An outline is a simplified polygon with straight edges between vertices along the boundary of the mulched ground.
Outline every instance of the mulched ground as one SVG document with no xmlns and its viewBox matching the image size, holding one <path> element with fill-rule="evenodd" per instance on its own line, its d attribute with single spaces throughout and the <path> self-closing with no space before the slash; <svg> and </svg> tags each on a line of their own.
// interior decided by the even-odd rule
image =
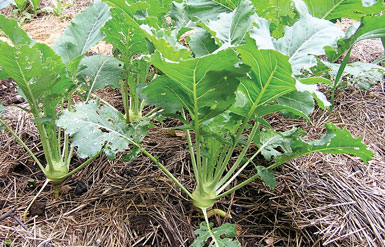
<svg viewBox="0 0 385 247">
<path fill-rule="evenodd" d="M 350 87 L 337 93 L 335 110 L 331 113 L 318 109 L 311 115 L 311 125 L 301 120 L 291 120 L 278 115 L 269 116 L 268 120 L 275 127 L 282 130 L 300 126 L 309 133 L 309 138 L 319 138 L 325 131 L 323 127 L 325 122 L 332 122 L 341 128 L 345 127 L 356 136 L 362 136 L 364 141 L 375 153 L 374 160 L 365 164 L 356 157 L 314 154 L 298 159 L 277 169 L 277 187 L 273 192 L 258 180 L 216 203 L 216 207 L 231 213 L 231 219 L 215 218 L 210 219 L 217 225 L 228 222 L 237 224 L 238 238 L 244 246 L 385 246 L 385 150 L 384 146 L 385 130 L 385 95 L 383 86 L 378 84 L 366 92 Z M 12 216 L 0 221 L 0 246 L 189 246 L 194 238 L 194 232 L 202 220 L 184 194 L 146 157 L 140 156 L 133 162 L 122 162 L 119 156 L 114 162 L 102 156 L 64 183 L 60 196 L 56 200 L 49 185 L 41 194 L 33 211 L 36 216 L 23 218 L 24 210 L 43 184 L 45 178 L 22 147 L 5 131 L 0 137 L 0 216 L 14 208 L 13 215 L 22 222 L 26 230 Z M 162 123 L 156 123 L 158 127 L 151 130 L 144 143 L 149 152 L 158 157 L 175 176 L 189 189 L 194 189 L 186 138 L 169 136 L 166 129 L 177 125 L 177 121 L 167 120 Z M 17 107 L 25 104 L 17 95 L 14 83 L 10 80 L 0 81 L 0 101 L 5 105 L 9 106 L 4 118 L 41 159 L 43 158 L 38 136 L 30 116 Z M 51 44 L 68 24 L 69 20 L 44 15 L 23 26 L 31 36 Z M 116 107 L 121 108 L 121 99 L 118 90 L 106 89 L 98 94 Z M 110 48 L 103 44 L 94 52 L 108 54 Z M 86 185 L 87 191 L 79 195 L 76 190 L 80 183 Z M 80 9 L 72 8 L 65 11 L 70 18 Z M 246 170 L 235 183 L 240 183 L 251 170 Z M 375 50 L 376 58 L 383 51 Z M 365 62 L 375 58 L 362 57 Z M 72 166 L 80 163 L 75 158 Z M 35 184 L 27 181 L 32 178 Z M 372 46 L 362 43 L 366 47 Z"/>
</svg>

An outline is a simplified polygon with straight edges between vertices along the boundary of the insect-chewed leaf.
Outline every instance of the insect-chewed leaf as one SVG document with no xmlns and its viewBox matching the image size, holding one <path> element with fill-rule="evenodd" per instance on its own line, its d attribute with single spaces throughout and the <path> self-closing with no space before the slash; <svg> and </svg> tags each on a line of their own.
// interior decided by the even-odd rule
<svg viewBox="0 0 385 247">
<path fill-rule="evenodd" d="M 108 43 L 112 44 L 115 49 L 119 50 L 120 54 L 122 54 L 123 59 L 132 57 L 137 54 L 141 54 L 147 51 L 146 33 L 142 29 L 137 26 L 130 23 L 135 20 L 134 16 L 127 16 L 122 10 L 114 7 L 111 11 L 112 18 L 106 24 L 102 30 L 106 35 L 105 39 Z M 143 5 L 138 3 L 139 7 Z M 146 9 L 147 5 L 143 8 Z M 139 10 L 143 9 L 139 8 Z"/>
<path fill-rule="evenodd" d="M 52 46 L 56 53 L 62 57 L 64 63 L 68 64 L 76 58 L 83 55 L 91 48 L 99 42 L 103 40 L 104 35 L 100 30 L 110 18 L 110 14 L 109 7 L 104 2 L 96 1 L 79 14 L 72 20 L 71 25 L 67 27 L 62 36 L 54 42 L 53 46 Z"/>
<path fill-rule="evenodd" d="M 239 60 L 237 56 L 233 50 L 227 49 L 220 52 L 199 58 L 181 61 L 177 63 L 162 58 L 159 52 L 155 53 L 152 57 L 151 62 L 156 68 L 162 71 L 165 75 L 156 79 L 141 91 L 148 99 L 150 104 L 153 103 L 162 106 L 166 106 L 175 105 L 186 108 L 194 119 L 198 118 L 201 122 L 212 118 L 228 109 L 234 103 L 235 97 L 235 91 L 239 84 L 237 77 L 245 74 L 247 70 L 241 67 L 235 67 Z M 168 110 L 176 110 L 175 106 L 171 109 L 169 106 Z"/>
<path fill-rule="evenodd" d="M 17 21 L 11 19 L 7 19 L 4 15 L 0 15 L 0 30 L 1 30 L 7 35 L 11 42 L 15 45 L 29 45 L 33 43 L 33 42 L 25 31 L 19 27 Z"/>
<path fill-rule="evenodd" d="M 292 135 L 291 146 L 293 151 L 290 153 L 286 153 L 282 155 L 275 158 L 275 164 L 272 166 L 276 167 L 288 161 L 301 156 L 311 153 L 315 152 L 319 152 L 333 154 L 349 154 L 357 156 L 361 158 L 364 162 L 368 162 L 373 157 L 373 152 L 368 149 L 366 145 L 361 142 L 362 138 L 353 138 L 349 131 L 345 129 L 341 130 L 334 125 L 330 123 L 326 124 L 327 134 L 322 137 L 321 139 L 309 142 L 305 142 L 297 135 Z"/>
<path fill-rule="evenodd" d="M 103 106 L 99 107 L 95 101 L 89 101 L 89 103 L 80 103 L 76 105 L 73 112 L 65 111 L 57 121 L 57 126 L 64 128 L 66 132 L 72 136 L 72 145 L 78 147 L 78 153 L 79 157 L 83 158 L 95 155 L 105 147 L 107 154 L 121 152 L 129 149 L 129 144 L 140 142 L 147 133 L 147 128 L 150 122 L 143 120 L 127 126 L 125 122 L 124 116 L 118 111 L 108 106 Z"/>
<path fill-rule="evenodd" d="M 234 241 L 229 238 L 236 237 L 237 235 L 236 225 L 227 223 L 225 224 L 224 224 L 219 227 L 211 229 L 217 241 L 214 246 L 223 247 L 239 247 L 241 246 L 240 242 L 236 240 Z M 211 236 L 206 222 L 201 222 L 200 227 L 201 228 L 193 232 L 198 235 L 198 236 L 194 241 L 191 246 L 192 247 L 201 247 L 206 246 L 208 240 L 211 239 Z M 211 228 L 212 227 L 212 223 L 210 223 Z"/>
<path fill-rule="evenodd" d="M 326 20 L 315 18 L 308 14 L 302 16 L 292 27 L 286 27 L 284 36 L 276 41 L 275 47 L 284 54 L 288 55 L 290 57 L 289 61 L 292 65 L 294 74 L 296 75 L 300 73 L 302 69 L 307 69 L 317 64 L 317 61 L 314 55 L 324 55 L 324 46 L 336 47 L 337 41 L 344 33 L 332 23 Z"/>
<path fill-rule="evenodd" d="M 338 19 L 342 17 L 358 20 L 365 15 L 377 14 L 381 12 L 384 8 L 383 1 L 379 0 L 371 0 L 367 1 L 357 0 L 304 0 L 308 7 L 311 14 L 316 17 L 329 20 Z"/>
<path fill-rule="evenodd" d="M 245 77 L 241 78 L 241 84 L 239 89 L 246 95 L 249 102 L 251 102 L 250 106 L 255 103 L 261 105 L 277 98 L 281 96 L 296 90 L 296 80 L 292 76 L 292 72 L 291 65 L 288 57 L 274 50 L 259 50 L 256 45 L 255 41 L 251 38 L 246 38 L 246 45 L 243 45 L 236 48 L 241 55 L 242 62 L 252 67 L 251 68 L 253 73 L 252 78 Z"/>
<path fill-rule="evenodd" d="M 3 42 L 4 43 L 0 43 L 0 65 L 5 72 L 14 80 L 19 87 L 29 103 L 37 101 L 38 103 L 42 103 L 44 108 L 48 105 L 52 108 L 56 107 L 56 105 L 62 98 L 66 92 L 73 84 L 71 80 L 67 77 L 66 68 L 59 56 L 55 54 L 51 48 L 45 44 L 37 43 L 32 47 L 25 45 L 19 45 L 12 47 Z"/>
<path fill-rule="evenodd" d="M 111 86 L 115 88 L 119 87 L 119 81 L 122 79 L 123 65 L 120 61 L 114 58 L 106 56 L 98 55 L 86 57 L 81 61 L 80 66 L 81 70 L 77 76 L 80 83 L 82 83 L 86 90 L 86 99 L 88 100 L 91 94 L 96 90 L 102 89 L 107 86 Z"/>
</svg>

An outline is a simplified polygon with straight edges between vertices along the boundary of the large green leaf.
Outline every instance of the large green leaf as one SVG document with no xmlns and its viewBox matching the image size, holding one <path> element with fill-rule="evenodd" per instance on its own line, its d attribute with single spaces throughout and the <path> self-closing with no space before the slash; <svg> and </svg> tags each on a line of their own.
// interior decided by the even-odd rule
<svg viewBox="0 0 385 247">
<path fill-rule="evenodd" d="M 159 52 L 155 53 L 152 57 L 151 62 L 156 68 L 162 71 L 166 75 L 156 79 L 145 88 L 143 90 L 150 103 L 165 106 L 168 110 L 175 109 L 166 106 L 175 105 L 186 108 L 190 113 L 193 119 L 198 118 L 200 122 L 214 117 L 229 108 L 233 103 L 235 99 L 235 91 L 239 84 L 239 82 L 236 77 L 245 73 L 244 69 L 235 66 L 239 61 L 235 52 L 230 49 L 220 51 L 220 52 L 199 58 L 181 61 L 177 63 L 162 58 Z"/>
<path fill-rule="evenodd" d="M 130 58 L 137 54 L 142 54 L 148 51 L 146 38 L 147 38 L 146 34 L 140 29 L 133 27 L 129 25 L 130 21 L 129 17 L 120 9 L 115 8 L 111 10 L 112 19 L 107 22 L 102 30 L 106 35 L 105 39 L 108 43 L 112 44 L 115 49 L 117 49 L 122 56 L 122 60 L 124 61 L 128 58 Z"/>
<path fill-rule="evenodd" d="M 72 112 L 66 111 L 63 113 L 57 121 L 57 125 L 65 129 L 66 133 L 72 135 L 72 146 L 78 147 L 77 152 L 79 157 L 83 158 L 95 155 L 103 149 L 109 155 L 124 151 L 130 149 L 129 144 L 136 142 L 140 142 L 147 133 L 147 130 L 149 122 L 144 120 L 135 122 L 134 124 L 127 125 L 124 116 L 118 111 L 108 106 L 103 106 L 99 107 L 95 101 L 90 101 L 86 104 L 82 103 L 77 104 Z"/>
<path fill-rule="evenodd" d="M 344 18 L 348 18 L 358 20 L 362 17 L 366 15 L 378 14 L 384 9 L 384 5 L 382 0 L 369 0 L 365 1 L 361 0 L 304 0 L 308 7 L 311 14 L 316 17 L 323 19 L 331 20 L 335 19 Z"/>
<path fill-rule="evenodd" d="M 349 28 L 344 38 L 338 41 L 338 49 L 336 50 L 330 47 L 326 47 L 326 54 L 329 60 L 334 62 L 346 51 L 353 47 L 356 42 L 367 39 L 381 38 L 385 38 L 385 15 L 380 16 L 368 16 L 362 18 L 361 23 L 358 27 L 354 25 Z"/>
<path fill-rule="evenodd" d="M 124 78 L 122 77 L 123 69 L 123 64 L 118 60 L 114 58 L 100 55 L 85 57 L 80 64 L 80 68 L 82 68 L 77 77 L 80 83 L 82 83 L 86 91 L 86 100 L 88 100 L 93 92 L 96 90 L 102 89 L 108 85 L 116 88 L 120 86 L 119 81 Z"/>
<path fill-rule="evenodd" d="M 249 101 L 253 104 L 261 105 L 296 90 L 296 80 L 292 76 L 292 70 L 288 57 L 274 50 L 258 50 L 254 39 L 247 38 L 247 44 L 239 47 L 237 49 L 241 56 L 242 62 L 252 67 L 252 78 L 242 77 L 241 81 L 240 90 L 247 96 Z"/>
<path fill-rule="evenodd" d="M 205 25 L 202 25 L 203 28 L 207 28 L 210 33 L 214 34 L 215 39 L 221 43 L 217 44 L 223 47 L 221 48 L 225 48 L 242 44 L 245 40 L 246 35 L 253 25 L 254 20 L 258 17 L 255 13 L 254 7 L 249 0 L 241 1 L 240 3 L 234 11 L 228 13 L 224 12 L 218 15 L 217 19 L 213 20 L 209 20 Z"/>
<path fill-rule="evenodd" d="M 56 105 L 66 92 L 72 85 L 72 81 L 66 76 L 66 69 L 59 56 L 55 54 L 49 46 L 38 43 L 31 47 L 27 45 L 20 45 L 12 47 L 3 42 L 4 43 L 0 43 L 0 65 L 3 69 L 17 84 L 30 104 L 34 102 L 42 103 L 43 107 Z"/>
<path fill-rule="evenodd" d="M 187 0 L 185 3 L 185 8 L 187 13 L 190 18 L 197 17 L 200 19 L 204 20 L 209 19 L 215 19 L 222 13 L 226 12 L 230 12 L 234 10 L 240 1 L 241 0 Z"/>
<path fill-rule="evenodd" d="M 343 35 L 343 32 L 332 23 L 326 20 L 319 19 L 305 13 L 292 27 L 286 27 L 284 36 L 276 42 L 276 48 L 283 53 L 291 58 L 289 60 L 292 65 L 294 74 L 296 75 L 301 73 L 301 69 L 307 69 L 317 64 L 317 61 L 314 55 L 324 55 L 324 46 L 336 47 L 337 40 Z"/>
<path fill-rule="evenodd" d="M 233 241 L 229 238 L 236 237 L 237 235 L 236 226 L 233 224 L 225 223 L 227 224 L 223 224 L 219 227 L 211 229 L 211 230 L 217 241 L 215 244 L 209 244 L 208 246 L 225 247 L 238 247 L 242 246 L 238 240 Z M 192 247 L 200 247 L 207 246 L 207 244 L 208 240 L 213 241 L 211 239 L 211 235 L 207 226 L 207 222 L 201 222 L 200 227 L 201 228 L 193 232 L 198 236 L 194 241 L 191 246 Z M 210 223 L 210 227 L 212 227 L 213 223 Z"/>
<path fill-rule="evenodd" d="M 352 136 L 346 128 L 342 130 L 338 128 L 334 125 L 330 123 L 326 124 L 327 134 L 325 135 L 319 140 L 308 142 L 303 141 L 299 136 L 293 134 L 291 144 L 292 152 L 284 154 L 275 158 L 275 163 L 272 167 L 276 167 L 288 161 L 298 157 L 303 156 L 307 154 L 315 152 L 319 152 L 333 154 L 349 154 L 357 156 L 361 158 L 364 162 L 368 162 L 373 157 L 373 152 L 368 149 L 366 145 L 361 142 L 362 138 L 353 138 Z"/>
<path fill-rule="evenodd" d="M 62 36 L 54 42 L 53 46 L 52 46 L 56 53 L 61 56 L 65 64 L 69 64 L 73 60 L 83 55 L 91 48 L 99 42 L 103 40 L 104 34 L 100 30 L 110 18 L 110 14 L 109 7 L 104 2 L 96 1 L 79 14 L 72 20 L 71 25 L 66 28 Z"/>
<path fill-rule="evenodd" d="M 15 45 L 20 45 L 24 44 L 29 45 L 33 43 L 33 42 L 25 31 L 19 27 L 17 21 L 11 19 L 7 19 L 4 15 L 0 15 L 0 29 L 7 35 L 11 42 Z"/>
</svg>

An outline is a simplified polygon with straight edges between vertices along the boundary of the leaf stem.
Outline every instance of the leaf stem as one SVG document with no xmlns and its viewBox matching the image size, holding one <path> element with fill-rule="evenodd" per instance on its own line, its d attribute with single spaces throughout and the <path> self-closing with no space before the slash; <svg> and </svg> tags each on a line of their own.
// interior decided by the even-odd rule
<svg viewBox="0 0 385 247">
<path fill-rule="evenodd" d="M 5 121 L 0 118 L 0 123 L 13 135 L 16 140 L 17 141 L 22 145 L 31 156 L 33 159 L 38 165 L 40 169 L 44 172 L 45 172 L 45 168 L 43 166 L 34 154 L 30 149 L 18 135 L 7 125 Z"/>
</svg>

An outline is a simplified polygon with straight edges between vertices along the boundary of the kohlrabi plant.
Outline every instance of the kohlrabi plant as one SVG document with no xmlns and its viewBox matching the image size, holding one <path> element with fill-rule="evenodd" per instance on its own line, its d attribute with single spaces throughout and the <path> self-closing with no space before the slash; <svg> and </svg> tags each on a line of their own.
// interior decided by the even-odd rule
<svg viewBox="0 0 385 247">
<path fill-rule="evenodd" d="M 126 125 L 126 119 L 121 113 L 106 105 L 98 107 L 97 102 L 76 105 L 74 111 L 65 111 L 57 124 L 78 140 L 79 148 L 91 155 L 100 151 L 103 146 L 113 147 L 113 151 L 120 151 L 133 146 L 140 150 L 161 168 L 192 201 L 194 205 L 203 215 L 206 221 L 197 232 L 198 237 L 192 246 L 205 246 L 209 240 L 209 246 L 240 246 L 240 242 L 229 239 L 236 236 L 234 227 L 226 225 L 212 229 L 208 217 L 208 211 L 214 207 L 216 201 L 247 185 L 256 179 L 261 179 L 272 188 L 276 187 L 273 169 L 293 159 L 314 152 L 357 155 L 366 163 L 374 154 L 361 142 L 361 138 L 355 138 L 345 129 L 340 129 L 332 124 L 326 124 L 326 133 L 319 140 L 305 141 L 303 137 L 306 133 L 296 128 L 283 132 L 275 131 L 263 117 L 276 112 L 283 112 L 291 116 L 302 117 L 308 120 L 316 101 L 320 107 L 325 109 L 330 105 L 325 95 L 318 90 L 316 83 L 332 84 L 329 80 L 319 77 L 305 77 L 303 73 L 317 65 L 317 56 L 325 55 L 324 46 L 337 47 L 337 41 L 344 35 L 331 21 L 312 16 L 303 1 L 296 1 L 284 11 L 271 3 L 263 5 L 267 1 L 234 1 L 186 0 L 180 3 L 174 2 L 167 13 L 170 18 L 170 26 L 155 25 L 160 15 L 144 1 L 106 1 L 114 7 L 116 15 L 123 16 L 121 26 L 126 24 L 145 37 L 139 39 L 154 47 L 154 52 L 140 52 L 133 50 L 139 54 L 150 54 L 142 58 L 161 73 L 139 91 L 147 103 L 162 108 L 164 116 L 176 118 L 184 124 L 178 127 L 185 131 L 194 175 L 195 187 L 191 189 L 186 187 L 136 140 L 141 133 L 140 129 L 136 131 Z M 106 34 L 109 38 L 116 36 L 126 37 L 131 34 L 115 27 L 110 22 L 107 26 L 108 33 L 119 29 L 119 34 Z M 254 174 L 236 184 L 234 182 L 245 169 L 254 168 Z M 96 145 L 91 148 L 88 142 L 82 141 L 89 133 L 90 128 Z M 183 40 L 188 49 L 180 45 L 180 39 L 187 31 L 191 31 Z M 283 28 L 278 25 L 280 19 L 286 20 L 287 26 Z M 257 156 L 266 158 L 266 162 L 257 163 Z M 284 13 L 286 18 L 276 17 L 278 13 Z M 128 46 L 121 44 L 120 53 Z M 270 9 L 274 9 L 274 14 L 266 14 Z M 265 13 L 263 18 L 256 13 Z M 276 23 L 272 29 L 269 23 Z"/>
<path fill-rule="evenodd" d="M 59 112 L 66 108 L 70 111 L 72 110 L 72 95 L 78 86 L 77 79 L 79 68 L 85 69 L 79 65 L 88 50 L 104 38 L 100 29 L 110 17 L 109 7 L 101 2 L 96 2 L 74 18 L 71 24 L 64 32 L 63 36 L 58 39 L 52 47 L 45 44 L 36 42 L 30 39 L 26 33 L 17 25 L 16 21 L 8 19 L 0 14 L 0 28 L 8 37 L 10 44 L 0 41 L 0 78 L 12 78 L 19 88 L 19 92 L 25 99 L 28 105 L 24 110 L 31 113 L 39 134 L 44 153 L 44 159 L 39 159 L 33 152 L 13 131 L 4 121 L 0 119 L 1 125 L 13 135 L 20 144 L 24 147 L 44 173 L 47 179 L 44 186 L 49 182 L 53 183 L 56 197 L 58 196 L 60 184 L 67 178 L 92 161 L 99 153 L 95 154 L 70 172 L 70 166 L 75 146 L 70 147 L 68 135 L 64 135 L 61 129 L 56 127 L 55 122 Z"/>
</svg>

